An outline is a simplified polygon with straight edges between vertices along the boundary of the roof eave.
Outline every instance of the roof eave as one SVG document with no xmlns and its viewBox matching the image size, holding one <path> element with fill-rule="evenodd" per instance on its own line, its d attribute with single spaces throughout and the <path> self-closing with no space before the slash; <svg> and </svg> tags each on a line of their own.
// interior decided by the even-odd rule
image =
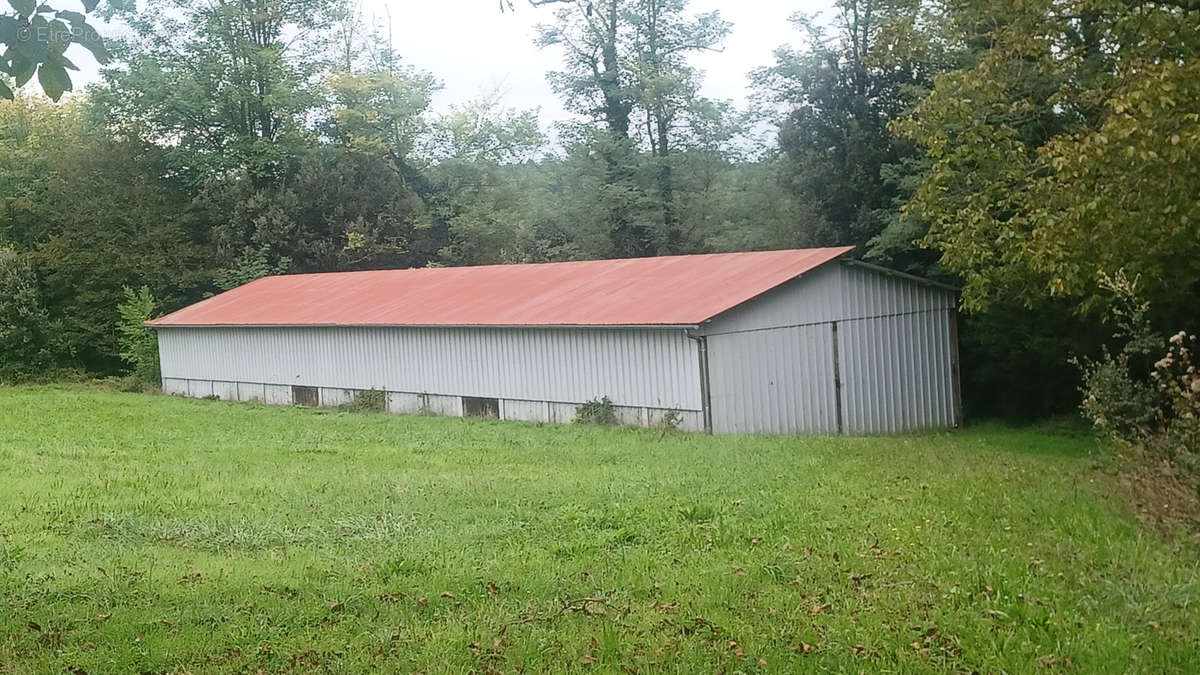
<svg viewBox="0 0 1200 675">
<path fill-rule="evenodd" d="M 855 259 L 845 258 L 842 263 L 848 265 L 860 267 L 874 271 L 878 273 L 903 279 L 924 285 L 939 288 L 956 293 L 961 293 L 962 289 L 958 287 L 889 268 Z"/>
<path fill-rule="evenodd" d="M 322 323 L 282 324 L 216 324 L 212 323 L 202 324 L 172 323 L 165 324 L 145 322 L 145 326 L 152 329 L 179 328 L 199 329 L 206 328 L 252 328 L 256 329 L 277 328 L 413 328 L 442 329 L 528 329 L 532 328 L 559 329 L 675 329 L 686 330 L 699 328 L 702 323 L 638 324 L 344 324 Z"/>
</svg>

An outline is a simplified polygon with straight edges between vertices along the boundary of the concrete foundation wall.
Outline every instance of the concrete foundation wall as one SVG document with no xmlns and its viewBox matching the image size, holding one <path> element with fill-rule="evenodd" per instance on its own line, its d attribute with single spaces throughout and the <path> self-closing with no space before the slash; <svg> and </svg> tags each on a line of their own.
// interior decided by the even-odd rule
<svg viewBox="0 0 1200 675">
<path fill-rule="evenodd" d="M 215 395 L 222 400 L 266 403 L 273 405 L 294 405 L 291 385 L 286 385 L 163 378 L 163 393 L 192 398 L 203 398 Z M 402 392 L 386 392 L 387 411 L 394 414 L 406 414 L 457 417 L 464 417 L 463 400 L 460 396 Z M 545 423 L 570 423 L 574 421 L 578 405 L 571 403 L 498 399 L 500 415 L 503 420 Z M 614 412 L 619 424 L 628 426 L 657 427 L 669 411 L 665 409 L 627 406 L 614 406 Z M 358 390 L 322 387 L 317 389 L 321 407 L 335 407 L 352 403 Z M 703 430 L 703 415 L 698 411 L 677 411 L 679 430 L 698 433 Z"/>
</svg>

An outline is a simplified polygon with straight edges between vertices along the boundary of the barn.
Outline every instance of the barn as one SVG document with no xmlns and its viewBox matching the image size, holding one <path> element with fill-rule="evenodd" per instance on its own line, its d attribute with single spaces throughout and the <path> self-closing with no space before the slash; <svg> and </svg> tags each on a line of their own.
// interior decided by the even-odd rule
<svg viewBox="0 0 1200 675">
<path fill-rule="evenodd" d="M 157 331 L 165 393 L 290 405 L 337 406 L 373 389 L 391 412 L 493 417 L 538 422 L 571 422 L 581 404 L 608 396 L 621 423 L 654 427 L 669 413 L 682 429 L 723 434 L 869 434 L 958 425 L 960 421 L 955 289 L 850 259 L 848 247 L 593 261 L 290 275 L 263 278 L 147 323 Z"/>
</svg>

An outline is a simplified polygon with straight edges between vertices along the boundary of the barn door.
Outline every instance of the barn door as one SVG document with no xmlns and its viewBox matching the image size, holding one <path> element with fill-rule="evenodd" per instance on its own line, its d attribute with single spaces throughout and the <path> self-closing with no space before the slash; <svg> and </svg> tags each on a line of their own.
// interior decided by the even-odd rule
<svg viewBox="0 0 1200 675">
<path fill-rule="evenodd" d="M 879 317 L 839 323 L 838 339 L 842 388 L 841 400 L 846 434 L 892 433 L 910 430 L 954 426 L 956 419 L 957 392 L 952 359 L 951 312 L 941 312 Z"/>
<path fill-rule="evenodd" d="M 709 383 L 714 433 L 809 434 L 832 434 L 838 431 L 832 331 L 829 324 L 812 325 L 713 335 L 708 337 Z"/>
</svg>

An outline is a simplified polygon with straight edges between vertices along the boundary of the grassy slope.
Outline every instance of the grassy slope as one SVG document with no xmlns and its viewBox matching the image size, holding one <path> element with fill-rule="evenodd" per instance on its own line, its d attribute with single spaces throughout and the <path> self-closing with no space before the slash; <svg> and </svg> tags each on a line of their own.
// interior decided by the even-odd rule
<svg viewBox="0 0 1200 675">
<path fill-rule="evenodd" d="M 654 432 L 323 412 L 70 389 L 0 388 L 0 673 L 83 668 L 92 673 L 125 671 L 336 670 L 592 669 L 785 671 L 798 668 L 1017 671 L 1070 664 L 1080 671 L 1200 671 L 1200 590 L 1196 549 L 1175 549 L 1139 527 L 1104 497 L 1106 479 L 1089 468 L 1087 439 L 999 429 L 875 439 L 662 438 Z"/>
</svg>

